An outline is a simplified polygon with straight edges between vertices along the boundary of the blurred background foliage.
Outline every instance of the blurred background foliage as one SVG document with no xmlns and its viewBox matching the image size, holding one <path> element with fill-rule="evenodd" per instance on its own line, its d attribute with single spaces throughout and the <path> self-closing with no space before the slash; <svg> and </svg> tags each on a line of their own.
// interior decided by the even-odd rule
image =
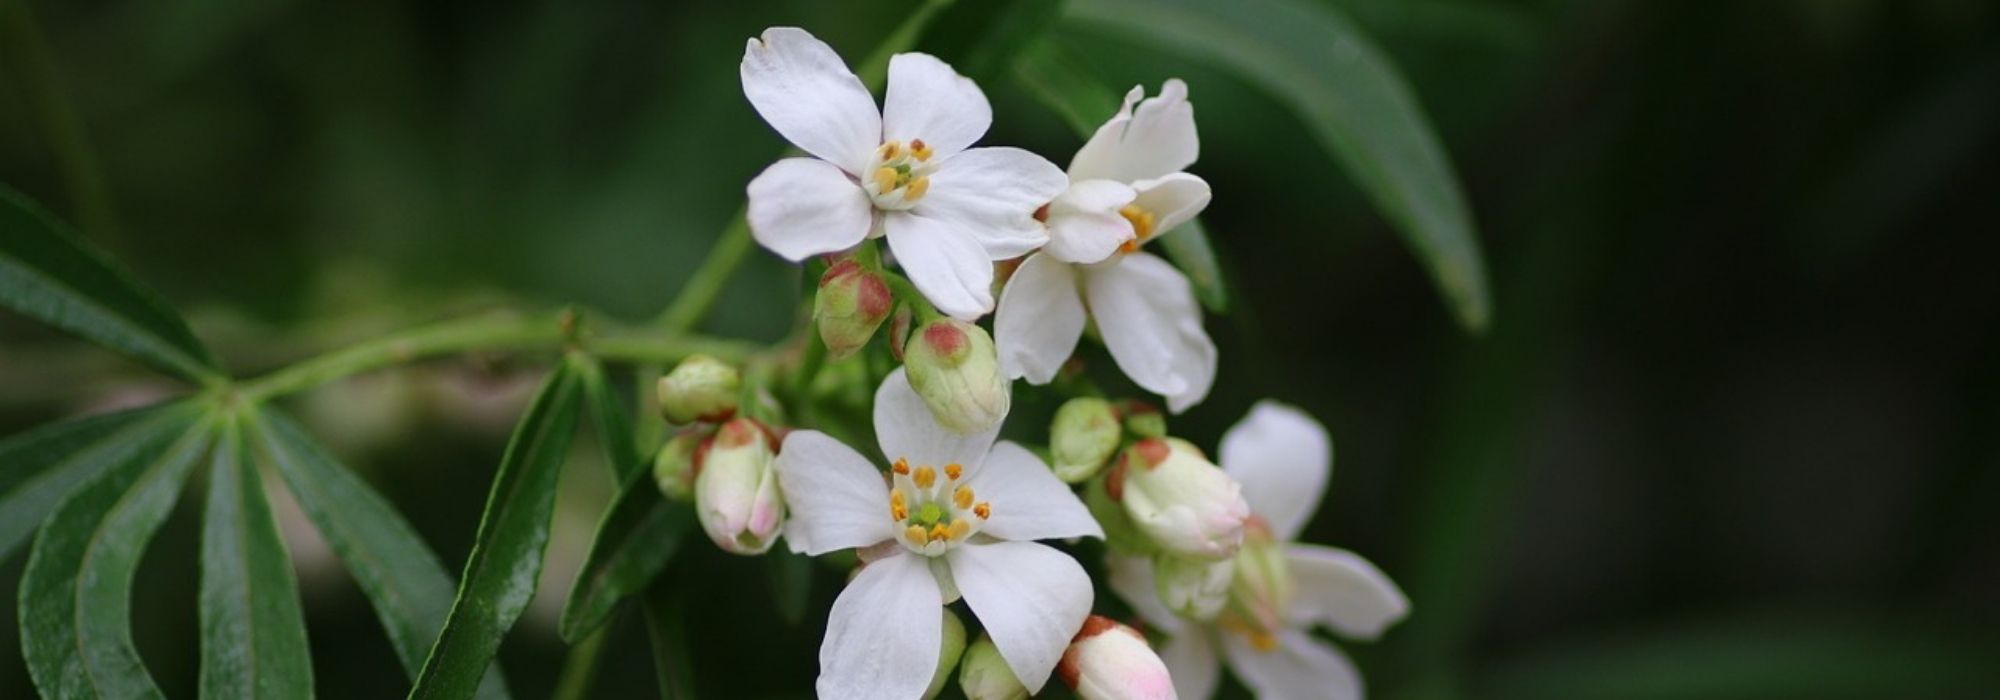
<svg viewBox="0 0 2000 700">
<path fill-rule="evenodd" d="M 1494 294 L 1493 324 L 1483 336 L 1463 333 L 1406 246 L 1294 115 L 1267 92 L 1216 66 L 1059 18 L 1049 34 L 1114 86 L 1188 80 L 1204 138 L 1198 172 L 1218 194 L 1205 220 L 1229 278 L 1233 311 L 1209 321 L 1224 353 L 1216 392 L 1172 427 L 1206 447 L 1262 396 L 1300 404 L 1330 425 L 1340 449 L 1331 492 L 1307 539 L 1353 548 L 1380 563 L 1415 599 L 1414 615 L 1376 644 L 1349 644 L 1379 698 L 1990 697 L 2000 677 L 2000 378 L 2000 227 L 2000 6 L 1978 0 L 1323 0 L 1374 37 L 1401 68 L 1445 142 L 1477 220 Z M 479 308 L 580 303 L 635 321 L 657 313 L 740 205 L 743 185 L 783 148 L 741 97 L 736 70 L 744 39 L 773 24 L 803 25 L 858 62 L 916 3 L 80 1 L 0 1 L 0 180 L 48 204 L 175 301 L 239 377 L 390 329 Z M 301 416 L 410 517 L 453 569 L 465 557 L 503 440 L 548 358 L 492 355 L 356 377 L 300 397 Z M 809 688 L 822 620 L 788 623 L 773 605 L 763 564 L 692 545 L 672 566 L 703 697 L 788 697 Z M 0 434 L 166 391 L 137 368 L 13 315 L 0 315 Z M 360 594 L 284 501 L 322 695 L 391 697 L 408 686 Z M 134 606 L 139 648 L 169 695 L 192 694 L 200 491 L 191 489 L 144 559 Z M 542 595 L 500 653 L 517 696 L 540 697 L 556 685 L 564 650 L 553 629 L 562 596 L 610 488 L 586 442 L 568 472 Z M 719 334 L 774 341 L 792 324 L 799 273 L 759 251 L 707 327 Z M 1027 146 L 1063 163 L 1080 139 L 1008 73 L 978 75 L 996 107 L 990 142 Z M 614 627 L 597 692 L 609 698 L 652 692 L 645 631 L 628 616 Z M 920 46 L 974 71 L 992 4 L 963 2 L 942 17 Z M 32 695 L 12 633 L 0 637 L 0 698 Z M 66 167 L 55 145 L 69 137 L 95 151 L 95 172 Z M 1017 421 L 1031 439 L 1050 407 L 1026 400 Z M 817 576 L 811 610 L 825 610 L 840 581 Z M 64 108 L 84 130 L 64 134 Z M 20 557 L 0 568 L 12 587 Z"/>
</svg>

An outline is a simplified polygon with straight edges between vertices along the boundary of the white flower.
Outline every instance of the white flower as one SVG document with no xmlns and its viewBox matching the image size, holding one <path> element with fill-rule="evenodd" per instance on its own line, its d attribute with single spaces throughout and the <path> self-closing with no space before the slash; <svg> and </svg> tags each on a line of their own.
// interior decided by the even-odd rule
<svg viewBox="0 0 2000 700">
<path fill-rule="evenodd" d="M 740 72 L 745 94 L 758 113 L 789 142 L 817 158 L 783 158 L 748 184 L 748 220 L 755 239 L 766 248 L 792 261 L 851 248 L 872 235 L 887 235 L 889 248 L 917 288 L 942 312 L 968 321 L 991 310 L 992 261 L 1021 256 L 1047 243 L 1048 234 L 1032 215 L 1067 187 L 1065 175 L 1043 157 L 1016 148 L 968 148 L 988 130 L 992 110 L 980 88 L 937 58 L 921 53 L 896 54 L 890 61 L 884 106 L 878 111 L 872 96 L 829 46 L 799 28 L 775 27 L 748 41 Z"/>
<path fill-rule="evenodd" d="M 1014 673 L 1033 692 L 1042 687 L 1092 606 L 1092 586 L 1082 567 L 1065 553 L 1032 540 L 1103 535 L 1079 499 L 1031 452 L 1011 442 L 994 442 L 998 426 L 966 436 L 939 427 L 900 369 L 891 374 L 877 392 L 873 416 L 880 447 L 893 466 L 888 477 L 853 449 L 817 431 L 795 431 L 786 438 L 778 459 L 780 483 L 792 513 L 785 537 L 794 551 L 812 555 L 858 547 L 867 563 L 833 604 L 820 653 L 819 697 L 903 700 L 921 697 L 934 674 L 940 637 L 938 608 L 963 596 Z"/>
<path fill-rule="evenodd" d="M 1008 376 L 1046 385 L 1070 356 L 1086 325 L 1086 313 L 1095 320 L 1103 341 L 1118 366 L 1139 386 L 1165 397 L 1171 411 L 1180 412 L 1204 399 L 1214 382 L 1218 352 L 1203 329 L 1201 312 L 1188 279 L 1168 262 L 1138 249 L 1145 243 L 1196 216 L 1211 200 L 1208 184 L 1183 170 L 1196 160 L 1200 148 L 1184 83 L 1169 79 L 1156 97 L 1140 101 L 1144 89 L 1136 87 L 1127 95 L 1119 113 L 1101 127 L 1074 157 L 1069 169 L 1070 187 L 1051 203 L 1047 213 L 1048 246 L 1025 260 L 1004 288 L 994 326 L 1002 364 Z"/>
<path fill-rule="evenodd" d="M 1373 639 L 1408 613 L 1409 603 L 1401 591 L 1375 566 L 1347 550 L 1292 542 L 1316 509 L 1331 472 L 1331 442 L 1322 426 L 1297 409 L 1264 401 L 1224 437 L 1220 450 L 1223 468 L 1240 483 L 1258 524 L 1237 558 L 1237 573 L 1226 609 L 1212 624 L 1176 617 L 1156 597 L 1151 561 L 1143 557 L 1113 556 L 1109 586 L 1158 629 L 1172 637 L 1160 650 L 1182 699 L 1201 700 L 1214 694 L 1222 661 L 1262 700 L 1363 698 L 1365 689 L 1357 670 L 1339 650 L 1309 635 L 1310 628 L 1323 625 L 1344 638 Z"/>
</svg>

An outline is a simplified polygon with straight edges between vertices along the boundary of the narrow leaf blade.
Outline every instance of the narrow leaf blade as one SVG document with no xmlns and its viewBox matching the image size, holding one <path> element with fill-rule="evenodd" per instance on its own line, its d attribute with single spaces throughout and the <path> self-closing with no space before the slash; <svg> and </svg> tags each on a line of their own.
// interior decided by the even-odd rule
<svg viewBox="0 0 2000 700">
<path fill-rule="evenodd" d="M 1296 112 L 1405 238 L 1454 309 L 1462 327 L 1478 332 L 1486 325 L 1491 307 L 1481 254 L 1463 194 L 1435 131 L 1400 74 L 1374 43 L 1333 8 L 1300 0 L 1239 0 L 1222 4 L 1197 0 L 1077 0 L 1069 4 L 1066 19 L 1176 50 L 1188 56 L 1218 62 L 1274 95 Z"/>
<path fill-rule="evenodd" d="M 416 679 L 431 645 L 451 610 L 455 584 L 436 555 L 395 508 L 309 436 L 302 427 L 275 410 L 265 409 L 248 426 L 252 442 L 269 458 L 304 511 L 369 599 L 408 677 Z M 479 698 L 508 698 L 500 670 L 495 666 L 486 671 Z"/>
<path fill-rule="evenodd" d="M 13 190 L 0 186 L 0 304 L 165 371 L 195 381 L 215 381 L 221 376 L 209 351 L 196 339 L 183 318 L 104 255 L 71 233 L 48 212 Z"/>
<path fill-rule="evenodd" d="M 648 472 L 642 470 L 629 475 L 619 493 L 599 525 L 583 566 L 579 570 L 561 618 L 560 630 L 564 639 L 574 644 L 601 626 L 621 600 L 644 590 L 675 555 L 696 520 L 691 505 L 664 498 Z"/>
<path fill-rule="evenodd" d="M 44 697 L 75 698 L 163 698 L 132 643 L 129 612 L 133 578 L 146 544 L 173 507 L 183 481 L 209 444 L 206 423 L 189 428 L 166 450 L 133 453 L 95 480 L 63 499 L 38 534 L 23 577 L 18 602 L 23 652 L 34 683 Z"/>
<path fill-rule="evenodd" d="M 497 472 L 451 613 L 431 650 L 410 698 L 459 698 L 471 696 L 483 670 L 490 663 L 503 638 L 534 595 L 548 539 L 558 477 L 574 431 L 581 394 L 577 361 L 563 362 L 545 382 L 516 429 Z"/>
<path fill-rule="evenodd" d="M 281 539 L 243 432 L 235 419 L 225 424 L 212 458 L 203 529 L 200 607 L 201 629 L 201 696 L 207 698 L 296 698 L 312 696 L 312 667 L 297 587 L 287 551 Z"/>
<path fill-rule="evenodd" d="M 591 358 L 579 356 L 576 360 L 585 398 L 588 405 L 593 427 L 616 482 L 623 483 L 631 474 L 643 470 L 643 460 L 638 452 L 631 420 L 615 389 L 610 383 L 600 363 Z"/>
<path fill-rule="evenodd" d="M 186 403 L 174 403 L 89 417 L 49 425 L 0 441 L 0 562 L 6 559 L 37 530 L 64 497 L 139 452 L 156 451 L 194 422 L 195 413 Z"/>
</svg>

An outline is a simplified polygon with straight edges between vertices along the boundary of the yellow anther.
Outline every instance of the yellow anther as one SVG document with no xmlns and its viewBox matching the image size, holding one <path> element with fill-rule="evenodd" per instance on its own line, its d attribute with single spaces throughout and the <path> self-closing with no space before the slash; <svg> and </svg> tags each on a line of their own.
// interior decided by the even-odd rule
<svg viewBox="0 0 2000 700">
<path fill-rule="evenodd" d="M 933 526 L 928 535 L 930 541 L 947 541 L 950 537 L 950 530 L 944 523 L 938 523 Z"/>
<path fill-rule="evenodd" d="M 953 495 L 953 499 L 956 506 L 961 509 L 966 509 L 972 507 L 974 496 L 973 490 L 969 486 L 961 485 L 955 491 Z"/>
<path fill-rule="evenodd" d="M 906 459 L 898 458 L 893 465 L 892 469 L 896 474 L 903 475 L 909 475 L 911 470 Z"/>
<path fill-rule="evenodd" d="M 878 192 L 886 193 L 895 189 L 898 177 L 898 173 L 896 169 L 888 167 L 880 167 L 873 172 L 872 179 Z"/>
<path fill-rule="evenodd" d="M 978 517 L 983 520 L 990 518 L 991 510 L 990 503 L 986 502 L 979 502 L 973 509 L 974 514 Z"/>
<path fill-rule="evenodd" d="M 925 530 L 921 526 L 911 525 L 906 528 L 904 532 L 904 537 L 911 543 L 918 546 L 921 546 L 927 543 L 927 535 Z"/>
<path fill-rule="evenodd" d="M 899 522 L 907 519 L 908 514 L 906 501 L 903 492 L 899 489 L 891 490 L 890 499 L 890 508 L 892 519 Z"/>
<path fill-rule="evenodd" d="M 947 478 L 954 481 L 958 480 L 962 475 L 963 469 L 961 465 L 956 463 L 949 463 L 944 468 Z"/>
<path fill-rule="evenodd" d="M 908 183 L 904 191 L 903 198 L 906 201 L 914 201 L 923 197 L 927 191 L 929 182 L 928 177 L 919 176 Z"/>
<path fill-rule="evenodd" d="M 911 143 L 911 148 L 913 156 L 919 161 L 927 161 L 933 156 L 933 150 L 920 139 L 914 139 Z"/>
<path fill-rule="evenodd" d="M 932 467 L 926 466 L 920 466 L 914 471 L 913 479 L 916 486 L 920 488 L 930 488 L 934 485 L 936 477 L 936 472 Z"/>
<path fill-rule="evenodd" d="M 879 152 L 879 159 L 886 161 L 896 158 L 900 152 L 900 142 L 891 141 L 882 145 Z"/>
<path fill-rule="evenodd" d="M 1279 645 L 1278 639 L 1273 635 L 1267 632 L 1256 632 L 1249 635 L 1249 640 L 1251 644 L 1257 651 L 1264 652 L 1268 652 L 1275 651 Z"/>
<path fill-rule="evenodd" d="M 1154 214 L 1143 209 L 1136 205 L 1128 205 L 1121 208 L 1118 213 L 1130 222 L 1135 232 L 1135 237 L 1121 245 L 1121 250 L 1128 252 L 1134 251 L 1152 235 L 1157 221 Z"/>
<path fill-rule="evenodd" d="M 970 533 L 970 523 L 965 520 L 957 520 L 951 523 L 949 530 L 950 538 L 955 541 L 967 537 Z"/>
</svg>

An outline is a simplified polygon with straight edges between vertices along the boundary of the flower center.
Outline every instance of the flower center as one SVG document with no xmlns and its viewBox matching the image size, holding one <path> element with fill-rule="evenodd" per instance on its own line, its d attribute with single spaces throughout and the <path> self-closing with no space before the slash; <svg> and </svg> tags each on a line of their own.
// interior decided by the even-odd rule
<svg viewBox="0 0 2000 700">
<path fill-rule="evenodd" d="M 932 162 L 933 150 L 920 139 L 913 139 L 907 145 L 899 141 L 885 142 L 877 151 L 864 183 L 864 188 L 878 208 L 890 210 L 906 210 L 914 206 L 926 193 L 930 182 L 928 175 L 935 170 L 936 164 Z"/>
<path fill-rule="evenodd" d="M 1216 620 L 1223 630 L 1244 636 L 1256 650 L 1270 652 L 1279 646 L 1277 634 L 1286 624 L 1285 610 L 1294 594 L 1294 584 L 1283 550 L 1283 542 L 1277 540 L 1266 522 L 1253 515 L 1245 524 L 1245 538 L 1235 560 L 1234 576 L 1223 613 Z"/>
<path fill-rule="evenodd" d="M 1130 253 L 1139 249 L 1156 231 L 1156 217 L 1153 213 L 1133 204 L 1122 207 L 1118 213 L 1130 222 L 1135 232 L 1135 237 L 1122 244 L 1120 250 L 1126 253 Z"/>
<path fill-rule="evenodd" d="M 928 465 L 912 468 L 906 459 L 898 458 L 892 468 L 892 485 L 889 495 L 889 509 L 892 520 L 901 526 L 898 541 L 911 551 L 928 556 L 938 556 L 978 532 L 982 524 L 991 514 L 991 504 L 976 500 L 973 490 L 960 482 L 964 470 L 957 463 L 944 465 L 941 480 L 939 471 Z"/>
</svg>

